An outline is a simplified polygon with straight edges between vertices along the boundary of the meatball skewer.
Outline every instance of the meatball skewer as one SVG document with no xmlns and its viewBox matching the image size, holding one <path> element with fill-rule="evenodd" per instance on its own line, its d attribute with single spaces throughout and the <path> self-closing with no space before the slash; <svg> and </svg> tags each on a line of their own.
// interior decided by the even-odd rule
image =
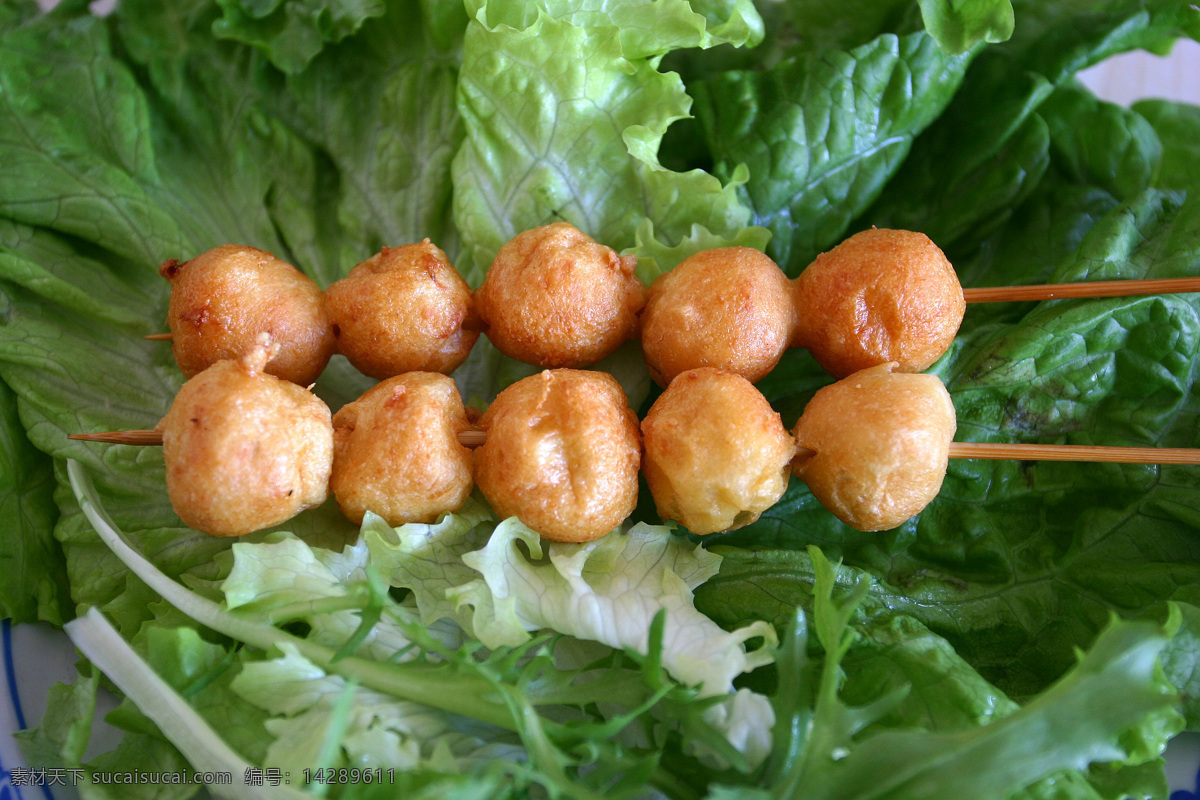
<svg viewBox="0 0 1200 800">
<path fill-rule="evenodd" d="M 753 382 L 770 373 L 789 346 L 805 347 L 835 377 L 894 360 L 903 372 L 923 372 L 946 351 L 960 327 L 968 303 L 1129 296 L 1200 291 L 1200 277 L 973 288 L 963 289 L 943 252 L 922 233 L 874 228 L 854 235 L 820 256 L 793 282 L 765 253 L 746 247 L 717 248 L 696 253 L 644 289 L 634 273 L 635 258 L 619 255 L 564 221 L 520 233 L 501 248 L 484 283 L 474 295 L 440 249 L 428 241 L 383 249 L 320 294 L 312 281 L 265 251 L 225 244 L 187 262 L 166 261 L 160 271 L 172 282 L 171 333 L 149 335 L 148 339 L 172 341 L 178 363 L 188 377 L 219 359 L 237 357 L 260 330 L 272 333 L 286 351 L 268 370 L 303 385 L 312 384 L 335 348 L 364 373 L 381 380 L 408 371 L 451 372 L 464 361 L 482 331 L 508 356 L 542 367 L 580 367 L 593 363 L 639 334 L 650 375 L 664 387 L 680 372 L 704 366 L 735 371 Z"/>
<path fill-rule="evenodd" d="M 790 472 L 806 482 L 816 497 L 844 522 L 863 531 L 893 528 L 922 510 L 939 493 L 948 458 L 968 458 L 1200 464 L 1200 449 L 1186 449 L 952 442 L 956 422 L 948 394 L 937 376 L 898 372 L 891 363 L 870 368 L 817 391 L 790 435 L 765 399 L 744 377 L 706 367 L 679 375 L 640 425 L 646 453 L 641 465 L 661 516 L 699 534 L 736 529 L 752 522 L 783 495 Z M 339 412 L 337 457 L 333 458 L 334 493 L 349 518 L 360 520 L 368 507 L 395 522 L 428 521 L 455 509 L 471 488 L 470 448 L 475 448 L 474 479 L 500 515 L 520 517 L 548 539 L 585 542 L 619 526 L 636 504 L 640 444 L 636 421 L 614 380 L 602 373 L 555 369 L 524 379 L 501 393 L 475 429 L 468 425 L 449 377 L 420 372 L 385 382 Z M 76 439 L 132 444 L 161 444 L 164 435 L 158 430 L 71 435 Z M 380 420 L 403 405 L 418 409 L 389 432 Z M 439 399 L 425 406 L 406 395 L 424 393 Z M 381 460 L 399 461 L 400 469 L 378 466 Z"/>
<path fill-rule="evenodd" d="M 953 459 L 1007 460 L 1038 460 L 1068 462 L 1121 463 L 1136 464 L 1200 464 L 1200 448 L 1168 448 L 1124 446 L 1047 444 L 953 441 L 950 445 L 949 457 Z M 68 434 L 67 439 L 135 446 L 162 446 L 162 432 L 154 429 L 132 429 L 116 431 Z M 483 445 L 487 439 L 486 431 L 471 428 L 455 434 L 457 441 L 464 447 L 474 449 Z M 805 448 L 797 448 L 797 455 L 805 454 Z"/>
</svg>

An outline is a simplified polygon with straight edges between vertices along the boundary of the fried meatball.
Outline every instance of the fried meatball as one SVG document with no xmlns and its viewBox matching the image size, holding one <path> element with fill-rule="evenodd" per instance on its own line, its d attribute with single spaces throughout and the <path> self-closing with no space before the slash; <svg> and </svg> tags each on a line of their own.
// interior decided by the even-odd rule
<svg viewBox="0 0 1200 800">
<path fill-rule="evenodd" d="M 642 349 L 651 374 L 660 385 L 667 386 L 680 372 L 701 367 L 714 367 L 734 372 L 755 383 L 774 368 L 794 337 L 796 311 L 790 283 L 775 262 L 758 250 L 746 247 L 728 247 L 702 251 L 687 258 L 670 271 L 659 276 L 650 287 L 642 320 Z"/>
<path fill-rule="evenodd" d="M 237 359 L 254 347 L 258 334 L 266 332 L 280 347 L 265 369 L 268 373 L 303 386 L 311 385 L 324 369 L 334 351 L 334 339 L 318 284 L 269 252 L 247 246 L 224 244 L 181 263 L 174 259 L 164 262 L 158 270 L 171 284 L 167 323 L 171 331 L 173 354 L 183 374 L 190 378 L 221 360 Z"/>
<path fill-rule="evenodd" d="M 486 442 L 475 451 L 475 481 L 495 511 L 502 517 L 515 516 L 546 539 L 563 542 L 587 542 L 611 531 L 633 512 L 637 502 L 640 443 L 637 421 L 618 382 L 606 373 L 563 369 L 545 371 L 517 382 L 500 393 L 476 424 L 486 432 Z"/>
<path fill-rule="evenodd" d="M 475 296 L 477 311 L 486 325 L 489 338 L 499 351 L 520 361 L 548 368 L 585 366 L 606 357 L 637 332 L 638 314 L 644 304 L 644 288 L 634 272 L 636 261 L 632 256 L 623 257 L 564 221 L 521 232 L 501 248 Z"/>
<path fill-rule="evenodd" d="M 479 330 L 463 328 L 471 315 L 470 289 L 440 248 L 427 240 L 398 247 L 383 247 L 379 253 L 353 267 L 346 277 L 332 284 L 324 295 L 339 350 L 360 372 L 379 380 L 410 371 L 450 373 L 466 359 L 479 335 Z"/>
<path fill-rule="evenodd" d="M 954 269 L 943 253 L 925 234 L 902 230 L 872 229 L 856 234 L 818 257 L 794 283 L 799 324 L 794 344 L 807 348 L 822 367 L 838 378 L 878 364 L 897 362 L 901 372 L 923 372 L 951 346 L 964 316 L 966 302 Z"/>
<path fill-rule="evenodd" d="M 919 512 L 938 494 L 946 472 L 950 445 L 956 430 L 955 409 L 941 380 L 934 375 L 894 372 L 898 365 L 891 363 L 862 370 L 816 392 L 793 430 L 799 450 L 793 465 L 794 474 L 805 482 L 820 502 L 846 524 L 860 531 L 877 531 L 895 528 Z"/>
<path fill-rule="evenodd" d="M 794 441 L 766 399 L 746 378 L 731 372 L 712 368 L 700 368 L 680 373 L 651 407 L 641 426 L 645 445 L 644 474 L 661 518 L 676 520 L 693 534 L 705 534 L 735 529 L 751 523 L 778 501 L 788 486 L 791 460 L 795 452 Z"/>
<path fill-rule="evenodd" d="M 434 522 L 442 513 L 457 511 L 472 490 L 472 452 L 458 442 L 457 434 L 470 427 L 460 395 L 453 380 L 441 373 L 409 372 L 376 384 L 357 400 L 342 407 L 334 417 L 334 455 L 331 489 L 343 514 L 359 525 L 367 510 L 374 512 L 394 526 L 409 522 Z"/>
<path fill-rule="evenodd" d="M 262 341 L 241 359 L 220 361 L 184 383 L 158 428 L 162 432 L 168 494 L 173 508 L 186 525 L 214 536 L 238 536 L 280 524 L 304 510 L 321 504 L 327 497 L 333 450 L 333 435 L 330 412 L 322 401 L 305 388 L 265 373 L 264 368 L 276 349 Z"/>
</svg>

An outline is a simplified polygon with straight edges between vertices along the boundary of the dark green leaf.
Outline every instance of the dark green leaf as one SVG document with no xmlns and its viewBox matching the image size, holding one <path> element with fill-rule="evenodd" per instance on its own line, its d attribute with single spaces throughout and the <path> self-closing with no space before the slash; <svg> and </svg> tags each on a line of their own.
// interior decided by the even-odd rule
<svg viewBox="0 0 1200 800">
<path fill-rule="evenodd" d="M 1200 183 L 1200 107 L 1161 100 L 1145 100 L 1135 104 L 1133 109 L 1149 122 L 1158 135 L 1163 147 L 1162 165 L 1155 186 L 1170 190 L 1194 190 Z"/>
<path fill-rule="evenodd" d="M 696 112 L 713 157 L 716 174 L 729 178 L 743 164 L 751 176 L 742 190 L 759 224 L 773 231 L 767 252 L 792 274 L 798 273 L 815 255 L 835 243 L 855 217 L 873 201 L 907 155 L 913 139 L 937 116 L 957 89 L 971 57 L 949 57 L 924 33 L 898 37 L 888 33 L 848 52 L 833 50 L 794 57 L 767 71 L 728 72 L 690 87 L 697 97 Z"/>
</svg>

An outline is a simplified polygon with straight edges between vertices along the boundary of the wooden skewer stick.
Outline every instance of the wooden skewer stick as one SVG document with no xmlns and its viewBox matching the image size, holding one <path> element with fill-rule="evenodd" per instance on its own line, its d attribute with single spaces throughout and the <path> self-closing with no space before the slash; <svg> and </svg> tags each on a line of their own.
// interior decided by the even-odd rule
<svg viewBox="0 0 1200 800">
<path fill-rule="evenodd" d="M 964 459 L 1060 461 L 1157 464 L 1200 464 L 1200 449 L 1108 446 L 951 442 L 949 457 Z M 128 430 L 86 434 L 69 434 L 69 439 L 131 445 L 162 445 L 162 434 L 155 430 Z M 463 446 L 474 448 L 482 445 L 486 440 L 486 431 L 471 429 L 458 433 L 458 439 Z"/>
<path fill-rule="evenodd" d="M 155 430 L 125 430 L 104 432 L 68 434 L 68 439 L 139 446 L 148 446 L 163 445 L 162 432 Z M 459 442 L 465 447 L 474 448 L 482 445 L 486 439 L 486 432 L 477 429 L 462 430 L 458 435 Z"/>
<path fill-rule="evenodd" d="M 1001 460 L 1007 459 L 1022 460 L 1155 464 L 1200 464 L 1200 449 L 1075 445 L 951 442 L 950 458 Z"/>
<path fill-rule="evenodd" d="M 1139 296 L 1161 294 L 1200 292 L 1200 277 L 1182 278 L 1102 281 L 1053 284 L 971 288 L 963 288 L 964 299 L 968 303 L 1026 301 L 1057 299 Z"/>
<path fill-rule="evenodd" d="M 146 340 L 155 341 L 173 341 L 173 334 L 169 332 L 152 334 L 142 337 Z"/>
</svg>

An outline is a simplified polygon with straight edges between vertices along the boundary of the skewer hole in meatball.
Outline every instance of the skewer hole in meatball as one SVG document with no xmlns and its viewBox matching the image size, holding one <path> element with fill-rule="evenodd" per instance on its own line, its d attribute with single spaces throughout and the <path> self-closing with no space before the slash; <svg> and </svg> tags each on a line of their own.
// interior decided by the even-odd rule
<svg viewBox="0 0 1200 800">
<path fill-rule="evenodd" d="M 636 508 L 641 447 L 637 419 L 616 379 L 603 372 L 560 369 L 544 371 L 517 382 L 500 392 L 476 424 L 486 432 L 486 442 L 475 450 L 475 483 L 500 517 L 515 516 L 546 539 L 563 542 L 591 541 L 617 528 Z"/>
<path fill-rule="evenodd" d="M 279 349 L 266 368 L 268 373 L 303 386 L 311 385 L 324 369 L 334 351 L 334 338 L 319 287 L 311 279 L 265 250 L 226 243 L 186 261 L 168 260 L 158 270 L 171 284 L 167 323 L 171 332 L 173 354 L 184 376 L 191 378 L 219 361 L 239 358 L 255 345 L 259 333 L 268 333 Z"/>
<path fill-rule="evenodd" d="M 239 360 L 222 360 L 185 382 L 157 428 L 162 434 L 168 496 L 179 518 L 191 528 L 216 536 L 239 536 L 283 523 L 304 510 L 320 505 L 327 499 L 333 452 L 333 434 L 330 412 L 323 402 L 307 389 L 264 372 L 278 348 L 264 333 L 255 346 Z"/>
<path fill-rule="evenodd" d="M 427 238 L 419 243 L 386 248 L 352 268 L 346 277 L 332 284 L 324 294 L 338 349 L 359 371 L 380 381 L 408 371 L 452 372 L 467 358 L 480 332 L 469 328 L 472 307 L 469 287 L 450 263 L 445 253 Z"/>
<path fill-rule="evenodd" d="M 387 379 L 368 390 L 360 398 L 342 407 L 334 417 L 334 454 L 331 489 L 344 515 L 359 525 L 368 509 L 393 526 L 411 522 L 434 522 L 442 513 L 457 511 L 472 490 L 472 453 L 458 441 L 458 433 L 470 428 L 462 400 L 452 379 L 440 373 L 410 372 Z"/>
<path fill-rule="evenodd" d="M 502 246 L 475 296 L 476 310 L 487 327 L 487 336 L 501 353 L 520 361 L 545 368 L 582 367 L 599 361 L 638 333 L 638 315 L 644 303 L 644 288 L 635 274 L 636 258 L 619 255 L 567 222 L 558 222 L 522 232 Z"/>
<path fill-rule="evenodd" d="M 796 313 L 791 284 L 775 262 L 760 251 L 745 246 L 710 249 L 692 255 L 656 279 L 649 288 L 642 318 L 642 347 L 652 378 L 665 387 L 681 372 L 706 366 L 728 370 L 755 382 L 774 369 L 795 335 Z"/>
<path fill-rule="evenodd" d="M 737 529 L 751 523 L 780 499 L 787 487 L 795 448 L 793 440 L 769 402 L 745 377 L 715 368 L 700 368 L 680 373 L 657 399 L 641 423 L 645 450 L 643 470 L 661 519 L 674 520 L 696 535 Z"/>
<path fill-rule="evenodd" d="M 817 257 L 794 282 L 798 322 L 794 344 L 808 349 L 820 365 L 837 378 L 874 366 L 895 362 L 901 372 L 921 372 L 934 363 L 951 345 L 963 320 L 966 302 L 955 271 L 940 249 L 922 232 L 873 228 L 854 235 Z"/>
<path fill-rule="evenodd" d="M 861 532 L 893 529 L 924 509 L 939 493 L 947 469 L 950 445 L 956 430 L 956 414 L 951 398 L 938 376 L 896 372 L 897 364 L 889 363 L 862 370 L 817 391 L 803 412 L 793 431 L 798 449 L 792 472 L 806 483 L 816 498 L 839 519 Z"/>
</svg>

